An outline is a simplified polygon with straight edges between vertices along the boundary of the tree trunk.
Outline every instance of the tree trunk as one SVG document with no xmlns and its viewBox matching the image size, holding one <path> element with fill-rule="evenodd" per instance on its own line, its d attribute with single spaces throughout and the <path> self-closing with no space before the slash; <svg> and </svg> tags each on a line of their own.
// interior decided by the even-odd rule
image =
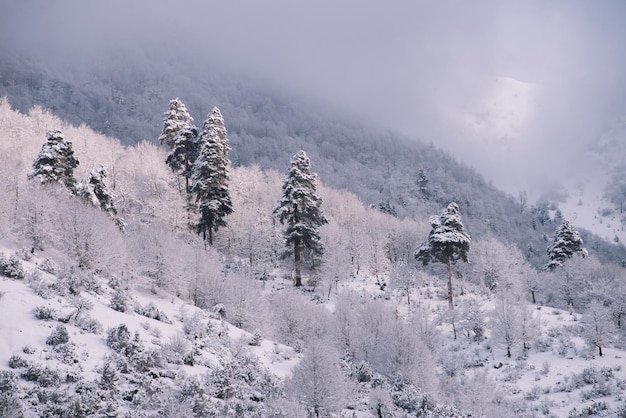
<svg viewBox="0 0 626 418">
<path fill-rule="evenodd" d="M 294 240 L 294 250 L 295 272 L 295 286 L 299 288 L 302 284 L 301 277 L 301 250 L 300 245 L 301 241 L 299 236 L 296 236 Z M 294 224 L 297 224 L 299 221 L 299 216 L 298 205 L 294 203 Z"/>
<path fill-rule="evenodd" d="M 448 295 L 449 309 L 453 309 L 453 298 L 452 277 L 451 256 L 450 257 L 449 255 L 447 264 L 448 272 Z"/>
<path fill-rule="evenodd" d="M 377 414 L 378 418 L 384 418 L 382 412 L 382 406 L 379 404 L 377 407 Z"/>
<path fill-rule="evenodd" d="M 301 257 L 300 240 L 299 236 L 294 239 L 294 248 L 295 270 L 295 286 L 299 288 L 302 284 L 301 277 Z"/>
<path fill-rule="evenodd" d="M 602 351 L 602 347 L 601 345 L 597 345 L 597 346 L 599 350 L 599 356 L 602 357 L 603 355 Z"/>
<path fill-rule="evenodd" d="M 186 203 L 187 221 L 188 227 L 189 229 L 193 229 L 192 221 L 191 216 L 191 205 L 192 197 L 190 188 L 189 183 L 189 178 L 185 176 L 185 183 Z"/>
<path fill-rule="evenodd" d="M 208 229 L 209 234 L 208 235 L 209 246 L 213 247 L 213 230 L 210 226 Z"/>
<path fill-rule="evenodd" d="M 507 346 L 507 358 L 511 358 L 511 355 L 510 346 Z"/>
<path fill-rule="evenodd" d="M 536 304 L 535 293 L 534 291 L 531 291 L 532 300 L 533 304 Z"/>
<path fill-rule="evenodd" d="M 15 183 L 15 207 L 13 221 L 14 224 L 17 223 L 18 216 L 19 212 L 19 184 L 18 180 L 17 175 L 14 177 Z"/>
</svg>

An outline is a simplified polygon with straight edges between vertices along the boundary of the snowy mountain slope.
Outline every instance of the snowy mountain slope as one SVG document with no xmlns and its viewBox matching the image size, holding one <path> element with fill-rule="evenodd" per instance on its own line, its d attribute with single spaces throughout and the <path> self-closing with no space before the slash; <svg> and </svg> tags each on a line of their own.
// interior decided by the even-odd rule
<svg viewBox="0 0 626 418">
<path fill-rule="evenodd" d="M 84 331 L 77 322 L 62 323 L 58 320 L 76 310 L 70 296 L 50 295 L 45 299 L 35 293 L 42 286 L 33 279 L 41 274 L 49 285 L 59 279 L 38 269 L 42 257 L 22 262 L 28 277 L 21 280 L 0 277 L 0 317 L 5 319 L 0 324 L 0 369 L 19 373 L 25 381 L 20 396 L 27 411 L 49 412 L 53 404 L 34 400 L 38 384 L 50 392 L 47 380 L 37 376 L 37 369 L 54 377 L 56 372 L 68 376 L 55 383 L 70 397 L 56 401 L 57 407 L 90 409 L 87 400 L 80 395 L 81 388 L 96 385 L 105 404 L 112 400 L 104 395 L 103 369 L 107 363 L 121 359 L 107 342 L 107 331 L 124 324 L 132 335 L 136 332 L 144 351 L 170 356 L 172 347 L 197 347 L 197 341 L 190 335 L 188 319 L 197 313 L 212 331 L 202 341 L 203 348 L 194 350 L 194 365 L 179 363 L 171 356 L 161 365 L 151 365 L 146 372 L 153 373 L 159 396 L 149 394 L 149 390 L 136 380 L 140 375 L 134 370 L 127 377 L 118 371 L 117 379 L 121 392 L 115 404 L 117 412 L 136 413 L 136 405 L 142 405 L 144 416 L 164 416 L 167 390 L 182 387 L 213 372 L 243 349 L 279 379 L 288 377 L 300 357 L 290 348 L 264 339 L 259 346 L 247 346 L 253 336 L 173 296 L 152 294 L 137 283 L 129 287 L 128 294 L 135 304 L 153 306 L 153 310 L 160 313 L 161 320 L 152 319 L 131 311 L 118 313 L 109 306 L 113 290 L 100 277 L 101 290 L 95 293 L 81 292 L 81 296 L 93 305 L 84 313 L 99 323 L 98 331 Z M 445 320 L 446 300 L 440 296 L 446 284 L 433 278 L 414 289 L 412 305 L 407 305 L 405 296 L 400 292 L 387 291 L 382 293 L 388 304 L 408 318 L 416 310 L 429 312 L 429 321 L 437 325 L 439 336 L 436 341 L 440 351 L 439 372 L 450 379 L 464 370 L 460 388 L 467 402 L 475 402 L 477 397 L 498 398 L 520 411 L 520 416 L 572 416 L 574 409 L 585 416 L 618 410 L 624 405 L 623 396 L 626 390 L 626 370 L 622 368 L 626 351 L 608 347 L 602 357 L 597 357 L 576 334 L 581 316 L 557 309 L 531 306 L 538 326 L 529 350 L 516 350 L 513 358 L 509 358 L 491 335 L 477 343 L 461 334 L 453 340 L 451 325 Z M 354 290 L 368 298 L 382 295 L 374 279 L 364 277 L 341 284 L 338 293 Z M 469 300 L 478 300 L 481 311 L 488 312 L 495 308 L 492 300 L 471 291 L 457 298 L 461 306 Z M 352 404 L 360 405 L 356 411 L 345 410 L 343 416 L 370 417 L 366 393 L 359 394 Z M 60 324 L 68 330 L 69 344 L 50 345 L 45 342 Z M 33 309 L 43 305 L 58 312 L 57 320 L 42 320 L 35 317 Z M 493 408 L 484 408 L 483 416 L 498 416 Z M 153 407 L 146 409 L 145 400 L 133 398 L 140 395 L 148 397 Z M 334 295 L 329 306 L 334 311 L 337 300 Z M 482 391 L 489 387 L 498 388 L 488 395 Z M 5 244 L 3 253 L 8 254 L 13 250 Z M 221 399 L 215 398 L 212 402 L 220 406 Z"/>
<path fill-rule="evenodd" d="M 569 220 L 576 226 L 590 231 L 602 238 L 608 241 L 620 240 L 618 242 L 625 242 L 626 234 L 620 218 L 614 211 L 606 216 L 602 216 L 603 210 L 611 206 L 604 196 L 602 184 L 598 184 L 582 186 L 580 184 L 566 186 L 567 196 L 564 201 L 557 203 L 565 219 Z"/>
<path fill-rule="evenodd" d="M 205 68 L 179 68 L 175 61 L 156 66 L 131 61 L 122 65 L 115 60 L 110 61 L 111 68 L 100 68 L 95 72 L 79 66 L 56 71 L 42 63 L 12 55 L 0 64 L 3 81 L 0 88 L 13 108 L 26 113 L 36 104 L 76 125 L 86 124 L 99 132 L 119 138 L 122 143 L 132 144 L 156 139 L 162 126 L 162 115 L 170 98 L 181 97 L 197 122 L 201 120 L 206 109 L 218 104 L 223 113 L 231 142 L 231 159 L 236 166 L 253 166 L 281 171 L 295 152 L 304 149 L 314 163 L 318 174 L 327 186 L 355 193 L 364 203 L 404 218 L 428 217 L 453 200 L 464 206 L 468 227 L 475 236 L 496 235 L 516 243 L 520 249 L 544 247 L 541 236 L 553 234 L 554 226 L 540 224 L 538 232 L 528 228 L 533 221 L 527 212 L 521 211 L 515 197 L 505 193 L 467 164 L 472 153 L 477 153 L 483 169 L 490 165 L 507 168 L 517 164 L 516 153 L 527 145 L 522 138 L 526 121 L 532 116 L 532 107 L 538 91 L 536 86 L 508 77 L 495 77 L 492 83 L 485 86 L 482 99 L 454 112 L 450 117 L 467 140 L 462 163 L 433 145 L 380 128 L 375 121 L 362 121 L 346 115 L 331 106 L 275 93 L 246 82 L 211 72 Z M 547 262 L 542 248 L 541 256 L 531 261 L 538 266 Z M 424 188 L 416 186 L 421 175 L 428 185 Z M 481 152 L 483 140 L 490 143 L 489 151 Z M 610 252 L 599 248 L 600 257 Z M 626 258 L 626 250 L 618 258 Z M 71 101 L 65 99 L 69 93 Z"/>
<path fill-rule="evenodd" d="M 210 249 L 187 229 L 185 207 L 175 179 L 164 163 L 165 151 L 146 143 L 127 148 L 86 128 L 68 126 L 44 111 L 22 116 L 4 107 L 0 124 L 0 142 L 5 158 L 0 175 L 9 192 L 0 195 L 0 232 L 4 240 L 1 247 L 0 316 L 14 321 L 0 321 L 0 415 L 21 410 L 28 416 L 126 415 L 131 416 L 235 416 L 304 417 L 314 412 L 313 402 L 335 417 L 476 416 L 572 416 L 623 413 L 624 374 L 619 364 L 625 342 L 622 303 L 623 269 L 610 264 L 602 265 L 593 258 L 567 261 L 562 271 L 547 273 L 532 268 L 519 250 L 505 243 L 507 229 L 488 239 L 472 235 L 471 263 L 454 265 L 455 310 L 447 309 L 446 267 L 438 264 L 428 267 L 411 265 L 415 248 L 429 234 L 428 217 L 401 220 L 363 205 L 356 196 L 320 185 L 324 211 L 330 222 L 320 232 L 327 250 L 322 266 L 306 272 L 303 289 L 293 289 L 290 260 L 277 257 L 284 247 L 283 234 L 270 215 L 280 194 L 281 173 L 240 166 L 231 170 L 234 212 Z M 107 215 L 80 204 L 60 188 L 41 189 L 25 176 L 48 130 L 60 127 L 73 142 L 81 176 L 103 160 L 113 170 L 107 179 L 115 184 L 118 208 L 128 224 L 122 234 Z M 589 338 L 589 309 L 599 304 L 600 313 L 613 315 L 601 324 L 610 325 L 601 336 L 602 357 Z M 489 203 L 477 198 L 464 204 L 460 215 L 479 210 Z M 546 209 L 536 219 L 551 233 L 554 227 Z M 325 379 L 310 385 L 318 371 Z"/>
<path fill-rule="evenodd" d="M 0 370 L 14 371 L 33 384 L 23 383 L 20 397 L 26 417 L 47 413 L 56 408 L 72 409 L 72 399 L 80 405 L 80 411 L 99 410 L 110 407 L 86 405 L 86 401 L 80 397 L 80 387 L 93 384 L 102 389 L 102 371 L 107 363 L 125 360 L 109 342 L 110 336 L 107 332 L 123 325 L 140 348 L 140 352 L 156 356 L 147 366 L 161 390 L 171 389 L 195 377 L 201 379 L 225 362 L 234 360 L 233 354 L 252 359 L 278 379 L 287 378 L 300 357 L 291 348 L 263 339 L 254 346 L 249 345 L 253 335 L 233 326 L 213 315 L 173 296 L 167 295 L 157 296 L 142 288 L 140 283 L 132 283 L 127 291 L 128 311 L 121 312 L 110 307 L 114 291 L 110 286 L 111 282 L 102 277 L 95 277 L 94 291 L 81 291 L 74 295 L 55 290 L 62 280 L 39 269 L 44 259 L 36 257 L 22 263 L 27 278 L 18 280 L 0 276 L 0 360 Z M 133 404 L 141 403 L 146 417 L 162 414 L 163 406 L 157 402 L 151 407 L 136 399 L 130 403 L 100 394 L 101 401 L 97 403 L 115 402 L 117 413 L 131 413 L 134 408 Z M 32 397 L 37 385 L 46 388 L 53 384 L 63 390 L 69 398 L 43 402 Z M 115 381 L 121 384 L 122 398 L 133 398 L 138 386 L 133 379 L 140 375 L 136 374 L 125 379 L 118 375 Z M 67 330 L 67 342 L 51 344 L 49 339 L 60 326 Z M 81 299 L 84 306 L 78 318 L 76 298 Z M 4 245 L 2 253 L 11 254 L 12 250 Z M 43 312 L 49 312 L 45 319 L 37 319 Z M 193 356 L 193 360 L 181 360 L 185 356 Z M 45 375 L 54 381 L 48 383 Z"/>
<path fill-rule="evenodd" d="M 552 197 L 549 193 L 546 197 L 555 201 L 565 218 L 569 220 L 579 227 L 587 230 L 606 240 L 624 243 L 626 238 L 626 231 L 624 227 L 624 218 L 620 212 L 619 204 L 610 202 L 608 189 L 611 183 L 619 183 L 626 156 L 626 118 L 622 117 L 613 121 L 606 131 L 589 143 L 577 169 L 571 171 L 569 179 L 561 184 L 559 190 L 555 190 Z"/>
</svg>

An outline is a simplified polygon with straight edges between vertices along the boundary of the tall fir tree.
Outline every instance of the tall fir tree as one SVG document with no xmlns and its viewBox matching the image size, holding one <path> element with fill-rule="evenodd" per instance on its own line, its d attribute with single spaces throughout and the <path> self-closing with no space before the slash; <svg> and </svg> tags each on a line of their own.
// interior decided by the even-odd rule
<svg viewBox="0 0 626 418">
<path fill-rule="evenodd" d="M 209 245 L 213 246 L 213 232 L 226 225 L 224 218 L 233 211 L 229 188 L 230 177 L 228 172 L 230 163 L 228 156 L 230 149 L 223 117 L 219 109 L 215 106 L 203 124 L 203 130 L 199 140 L 200 147 L 199 154 L 194 163 L 191 170 L 192 184 L 191 189 L 195 196 L 200 216 L 195 231 L 203 235 L 203 239 L 208 241 Z"/>
<path fill-rule="evenodd" d="M 578 231 L 575 230 L 571 222 L 564 220 L 558 228 L 556 229 L 552 244 L 547 249 L 550 260 L 544 267 L 544 271 L 551 271 L 558 267 L 563 265 L 564 261 L 570 258 L 575 254 L 578 254 L 585 258 L 588 254 L 586 249 L 582 247 L 583 241 Z"/>
<path fill-rule="evenodd" d="M 287 249 L 285 256 L 294 254 L 295 270 L 295 286 L 302 286 L 302 257 L 304 249 L 308 250 L 312 256 L 321 256 L 323 252 L 323 247 L 320 241 L 319 227 L 328 222 L 321 211 L 322 199 L 316 193 L 317 174 L 311 172 L 310 160 L 304 151 L 300 151 L 293 157 L 289 171 L 282 187 L 283 193 L 272 214 L 283 224 L 288 225 L 284 233 Z"/>
<path fill-rule="evenodd" d="M 64 141 L 63 133 L 59 130 L 51 130 L 47 132 L 47 142 L 43 144 L 42 148 L 33 163 L 32 169 L 28 174 L 29 179 L 37 178 L 42 183 L 60 183 L 67 187 L 72 193 L 76 193 L 76 180 L 73 173 L 75 168 L 79 165 L 79 161 L 74 157 L 72 143 Z"/>
<path fill-rule="evenodd" d="M 160 143 L 168 145 L 169 147 L 173 147 L 174 139 L 181 130 L 192 125 L 193 119 L 188 112 L 186 107 L 182 101 L 177 97 L 169 102 L 169 110 L 164 113 L 163 128 L 159 138 Z"/>
<path fill-rule="evenodd" d="M 453 309 L 452 266 L 452 264 L 459 260 L 467 262 L 467 256 L 470 248 L 471 240 L 470 236 L 465 231 L 460 215 L 458 206 L 455 202 L 451 202 L 439 217 L 433 216 L 429 219 L 432 227 L 427 240 L 422 243 L 415 253 L 415 258 L 424 265 L 428 265 L 433 260 L 447 265 L 448 275 L 448 294 L 449 308 Z"/>
<path fill-rule="evenodd" d="M 190 125 L 181 129 L 172 140 L 172 148 L 166 159 L 166 163 L 175 174 L 182 176 L 185 180 L 184 192 L 190 195 L 191 189 L 190 182 L 193 166 L 198 156 L 200 145 L 197 127 Z"/>
<path fill-rule="evenodd" d="M 188 220 L 188 224 L 191 228 L 192 223 L 191 216 L 193 209 L 190 183 L 191 171 L 192 166 L 198 154 L 198 130 L 193 124 L 193 119 L 188 112 L 186 106 L 178 97 L 169 102 L 169 110 L 164 113 L 163 128 L 159 139 L 161 143 L 169 146 L 171 150 L 166 159 L 166 163 L 176 175 L 184 177 L 184 192 L 179 182 L 179 192 L 185 193 L 186 199 L 186 208 Z"/>
</svg>

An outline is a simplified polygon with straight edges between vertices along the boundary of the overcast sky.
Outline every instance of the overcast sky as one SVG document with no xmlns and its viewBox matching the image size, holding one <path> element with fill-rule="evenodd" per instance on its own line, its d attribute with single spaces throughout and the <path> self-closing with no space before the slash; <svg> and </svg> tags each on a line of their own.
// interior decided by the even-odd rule
<svg viewBox="0 0 626 418">
<path fill-rule="evenodd" d="M 431 142 L 478 169 L 495 184 L 512 193 L 536 189 L 550 177 L 558 178 L 578 163 L 585 145 L 599 134 L 613 117 L 624 112 L 626 100 L 626 0 L 584 1 L 512 1 L 320 0 L 312 1 L 278 0 L 217 1 L 205 0 L 171 2 L 120 0 L 96 1 L 74 0 L 0 0 L 0 40 L 18 44 L 22 49 L 39 48 L 55 53 L 65 52 L 69 59 L 84 59 L 85 55 L 107 51 L 140 51 L 157 45 L 167 57 L 173 49 L 222 64 L 229 70 L 252 74 L 286 90 L 313 95 L 414 137 Z"/>
</svg>

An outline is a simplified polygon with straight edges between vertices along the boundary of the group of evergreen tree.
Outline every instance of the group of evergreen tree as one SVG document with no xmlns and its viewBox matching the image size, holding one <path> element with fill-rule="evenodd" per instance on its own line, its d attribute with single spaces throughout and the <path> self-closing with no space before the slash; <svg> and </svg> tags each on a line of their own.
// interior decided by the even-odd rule
<svg viewBox="0 0 626 418">
<path fill-rule="evenodd" d="M 165 162 L 178 177 L 184 179 L 184 191 L 182 185 L 179 190 L 186 194 L 189 225 L 212 247 L 214 232 L 226 225 L 225 219 L 233 210 L 229 187 L 230 148 L 223 116 L 218 108 L 214 107 L 205 120 L 201 132 L 193 125 L 193 119 L 180 99 L 170 100 L 169 110 L 165 112 L 162 132 L 159 141 L 171 148 Z M 292 159 L 289 170 L 282 187 L 282 194 L 272 214 L 285 228 L 284 234 L 286 249 L 284 256 L 293 255 L 295 267 L 295 286 L 302 286 L 302 258 L 306 255 L 313 261 L 322 256 L 324 251 L 318 229 L 328 221 L 322 212 L 322 199 L 316 192 L 317 175 L 311 171 L 311 164 L 306 152 L 300 151 Z M 118 216 L 114 203 L 115 196 L 104 181 L 107 172 L 104 166 L 98 165 L 84 178 L 77 182 L 74 176 L 74 170 L 80 163 L 74 156 L 72 143 L 64 140 L 61 130 L 50 130 L 40 152 L 34 160 L 32 169 L 28 174 L 29 179 L 37 179 L 43 184 L 61 184 L 72 194 L 110 214 L 122 230 L 124 223 Z M 432 229 L 427 240 L 422 243 L 414 254 L 415 258 L 425 266 L 433 260 L 447 265 L 449 305 L 453 309 L 452 288 L 452 264 L 459 260 L 467 262 L 471 240 L 462 223 L 458 204 L 451 202 L 440 216 L 431 218 Z M 553 244 L 548 247 L 550 262 L 545 265 L 544 270 L 553 270 L 575 254 L 586 255 L 580 235 L 567 220 L 556 230 Z M 192 222 L 192 210 L 197 212 L 196 220 Z"/>
<path fill-rule="evenodd" d="M 201 133 L 193 124 L 193 119 L 180 99 L 176 98 L 170 101 L 169 110 L 165 112 L 162 132 L 159 138 L 160 142 L 171 148 L 165 162 L 173 172 L 184 179 L 184 191 L 187 201 L 188 222 L 190 227 L 196 230 L 211 247 L 213 243 L 213 233 L 226 224 L 224 218 L 233 211 L 229 188 L 230 177 L 228 171 L 230 164 L 228 154 L 230 150 L 223 116 L 218 108 L 214 107 L 204 122 Z M 197 219 L 192 220 L 192 211 L 198 211 Z"/>
<path fill-rule="evenodd" d="M 162 132 L 159 138 L 160 142 L 169 146 L 171 150 L 166 160 L 167 165 L 178 175 L 184 177 L 188 214 L 195 208 L 199 216 L 193 227 L 209 245 L 213 246 L 213 232 L 226 225 L 225 219 L 233 210 L 229 189 L 229 170 L 230 162 L 228 156 L 230 148 L 223 116 L 216 106 L 204 121 L 201 133 L 193 124 L 193 119 L 180 99 L 170 100 L 169 110 L 165 112 Z M 319 227 L 328 221 L 321 212 L 322 198 L 316 194 L 317 175 L 311 171 L 310 160 L 304 151 L 300 151 L 294 156 L 282 189 L 283 193 L 273 213 L 281 224 L 286 224 L 285 237 L 287 249 L 284 255 L 294 255 L 295 269 L 295 286 L 302 286 L 302 259 L 303 251 L 308 251 L 313 260 L 324 252 L 320 240 Z"/>
<path fill-rule="evenodd" d="M 433 216 L 430 220 L 432 228 L 427 239 L 418 248 L 414 255 L 416 260 L 420 261 L 425 267 L 433 260 L 447 265 L 448 277 L 448 296 L 449 308 L 453 310 L 452 265 L 460 260 L 468 263 L 468 253 L 470 248 L 471 238 L 464 228 L 459 211 L 459 206 L 452 201 L 439 217 Z M 548 246 L 547 251 L 550 260 L 544 267 L 544 271 L 552 271 L 563 265 L 566 260 L 578 255 L 585 257 L 589 254 L 583 246 L 583 241 L 580 235 L 569 221 L 563 220 L 560 226 L 556 229 L 552 244 Z"/>
<path fill-rule="evenodd" d="M 79 166 L 79 161 L 75 158 L 72 143 L 65 140 L 62 131 L 54 129 L 47 132 L 47 140 L 34 160 L 32 168 L 28 175 L 28 179 L 37 179 L 43 185 L 59 184 L 67 188 L 71 194 L 80 198 L 85 202 L 100 208 L 111 216 L 115 221 L 120 229 L 124 229 L 124 221 L 119 217 L 114 204 L 114 194 L 103 180 L 107 175 L 106 167 L 100 165 L 96 166 L 87 177 L 81 179 L 77 182 L 74 176 L 74 169 Z"/>
</svg>

